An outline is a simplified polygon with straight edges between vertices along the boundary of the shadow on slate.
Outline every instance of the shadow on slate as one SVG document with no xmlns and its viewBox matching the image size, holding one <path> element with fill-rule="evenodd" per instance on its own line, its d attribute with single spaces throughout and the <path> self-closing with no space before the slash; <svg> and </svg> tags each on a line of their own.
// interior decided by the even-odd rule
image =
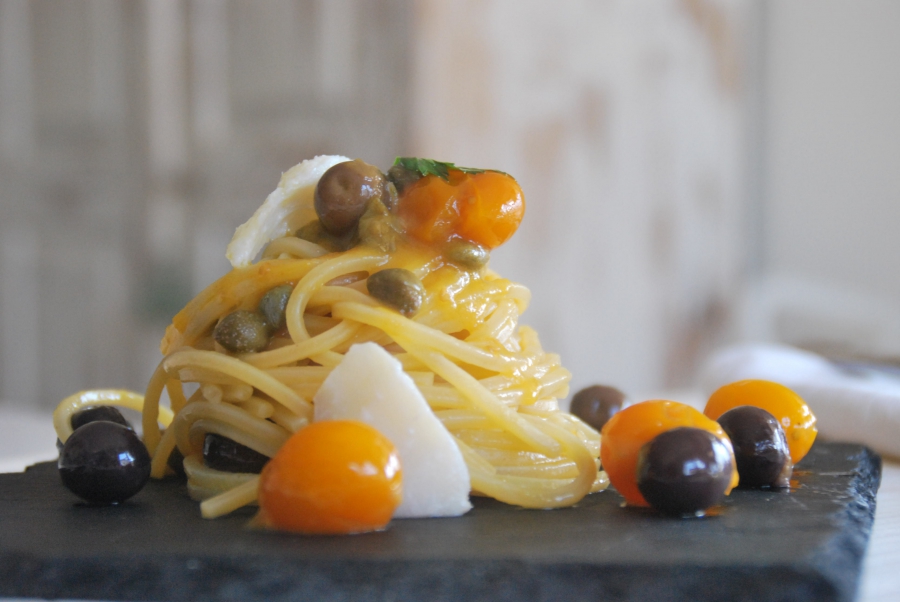
<svg viewBox="0 0 900 602">
<path fill-rule="evenodd" d="M 863 446 L 819 442 L 797 469 L 791 491 L 735 491 L 713 515 L 700 519 L 669 519 L 648 510 L 621 507 L 622 498 L 612 490 L 592 495 L 573 508 L 548 511 L 519 509 L 491 500 L 475 499 L 475 508 L 463 518 L 395 520 L 385 532 L 352 536 L 305 536 L 246 529 L 251 509 L 213 521 L 200 519 L 198 505 L 187 498 L 184 485 L 174 481 L 152 482 L 132 500 L 118 507 L 92 507 L 81 504 L 61 485 L 54 463 L 41 464 L 21 474 L 0 475 L 0 596 L 108 600 L 233 601 L 328 600 L 514 600 L 518 602 L 545 600 L 717 600 L 852 601 L 873 520 L 881 459 Z"/>
</svg>

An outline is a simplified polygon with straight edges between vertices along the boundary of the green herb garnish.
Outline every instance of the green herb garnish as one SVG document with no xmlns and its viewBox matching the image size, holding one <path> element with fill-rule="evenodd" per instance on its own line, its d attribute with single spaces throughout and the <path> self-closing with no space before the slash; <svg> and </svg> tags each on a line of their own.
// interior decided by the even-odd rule
<svg viewBox="0 0 900 602">
<path fill-rule="evenodd" d="M 396 157 L 394 164 L 396 166 L 400 166 L 408 170 L 416 172 L 422 176 L 433 175 L 439 177 L 445 181 L 449 181 L 449 170 L 453 169 L 461 171 L 468 174 L 474 174 L 483 173 L 486 171 L 498 171 L 477 168 L 461 167 L 457 166 L 453 163 L 413 157 Z"/>
</svg>

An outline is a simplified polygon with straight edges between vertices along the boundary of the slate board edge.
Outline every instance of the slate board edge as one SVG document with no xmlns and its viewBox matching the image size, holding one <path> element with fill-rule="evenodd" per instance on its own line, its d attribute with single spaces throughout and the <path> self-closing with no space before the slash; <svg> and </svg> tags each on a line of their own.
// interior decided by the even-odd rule
<svg viewBox="0 0 900 602">
<path fill-rule="evenodd" d="M 849 485 L 857 498 L 845 507 L 839 519 L 845 522 L 837 535 L 813 557 L 810 567 L 819 574 L 826 576 L 835 587 L 836 595 L 834 599 L 850 601 L 855 599 L 859 586 L 862 563 L 873 526 L 876 507 L 876 494 L 881 482 L 882 466 L 882 458 L 868 447 L 860 447 L 858 467 Z"/>
<path fill-rule="evenodd" d="M 853 592 L 836 588 L 835 582 L 817 570 L 813 575 L 789 566 L 761 567 L 693 567 L 684 571 L 638 566 L 608 566 L 532 564 L 514 561 L 494 561 L 480 566 L 469 561 L 412 561 L 402 564 L 367 561 L 284 563 L 235 563 L 220 559 L 201 562 L 187 558 L 168 558 L 149 563 L 151 571 L 125 559 L 112 559 L 102 566 L 91 560 L 43 563 L 20 557 L 15 572 L 19 586 L 11 595 L 45 599 L 193 601 L 302 600 L 424 600 L 520 601 L 557 600 L 724 600 L 741 601 L 852 600 Z M 0 558 L 3 566 L 12 559 Z"/>
<path fill-rule="evenodd" d="M 369 560 L 306 562 L 301 565 L 264 558 L 249 559 L 174 557 L 47 559 L 0 555 L 0 596 L 105 600 L 313 600 L 417 600 L 426 592 L 429 600 L 547 600 L 564 599 L 663 600 L 853 600 L 858 586 L 859 571 L 874 519 L 875 497 L 881 474 L 881 458 L 866 448 L 859 448 L 858 466 L 850 482 L 857 499 L 844 508 L 839 518 L 846 526 L 810 561 L 792 566 L 689 567 L 689 571 L 637 565 L 603 566 L 506 560 L 483 562 L 462 560 L 446 561 L 410 561 L 392 564 Z"/>
</svg>

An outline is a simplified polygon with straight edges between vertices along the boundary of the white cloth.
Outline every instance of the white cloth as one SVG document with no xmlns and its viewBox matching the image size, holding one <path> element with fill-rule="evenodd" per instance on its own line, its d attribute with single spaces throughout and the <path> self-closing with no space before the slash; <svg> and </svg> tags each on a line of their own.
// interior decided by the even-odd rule
<svg viewBox="0 0 900 602">
<path fill-rule="evenodd" d="M 806 401 L 817 418 L 818 433 L 829 439 L 861 443 L 884 455 L 900 458 L 900 370 L 861 363 L 855 364 L 834 362 L 815 354 L 787 346 L 766 344 L 745 344 L 724 349 L 711 356 L 702 372 L 701 385 L 707 395 L 724 384 L 745 379 L 763 379 L 778 382 L 792 389 Z"/>
</svg>

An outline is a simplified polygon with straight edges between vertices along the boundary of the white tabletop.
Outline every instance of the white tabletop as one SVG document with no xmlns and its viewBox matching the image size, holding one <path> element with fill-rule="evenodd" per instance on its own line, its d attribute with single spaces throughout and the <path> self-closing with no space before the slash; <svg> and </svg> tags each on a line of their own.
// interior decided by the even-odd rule
<svg viewBox="0 0 900 602">
<path fill-rule="evenodd" d="M 900 599 L 900 461 L 885 459 L 883 466 L 882 479 L 877 498 L 875 521 L 864 564 L 861 585 L 858 598 L 861 602 L 895 602 Z"/>
<path fill-rule="evenodd" d="M 876 517 L 867 555 L 864 562 L 861 585 L 858 597 L 858 602 L 895 602 L 900 599 L 900 460 L 884 460 L 882 482 L 877 497 Z M 31 464 L 56 458 L 55 436 L 49 412 L 41 412 L 0 404 L 0 472 L 11 472 L 20 471 Z"/>
</svg>

